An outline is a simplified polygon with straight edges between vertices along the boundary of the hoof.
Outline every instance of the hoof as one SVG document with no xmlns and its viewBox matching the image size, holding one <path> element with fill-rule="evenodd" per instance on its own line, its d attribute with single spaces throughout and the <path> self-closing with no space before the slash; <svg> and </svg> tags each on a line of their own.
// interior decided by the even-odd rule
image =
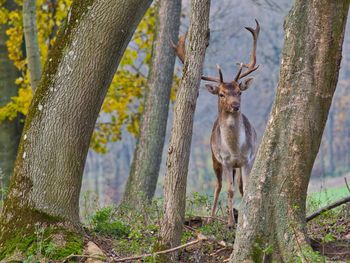
<svg viewBox="0 0 350 263">
<path fill-rule="evenodd" d="M 235 222 L 229 222 L 228 221 L 227 228 L 231 230 L 236 228 L 236 226 Z"/>
</svg>

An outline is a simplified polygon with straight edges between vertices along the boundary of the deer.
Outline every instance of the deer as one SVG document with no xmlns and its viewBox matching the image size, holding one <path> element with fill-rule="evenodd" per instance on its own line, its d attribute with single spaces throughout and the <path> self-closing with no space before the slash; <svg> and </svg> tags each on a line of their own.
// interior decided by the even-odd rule
<svg viewBox="0 0 350 263">
<path fill-rule="evenodd" d="M 218 64 L 217 66 L 219 77 L 200 76 L 202 80 L 216 83 L 216 85 L 206 84 L 207 90 L 218 98 L 218 115 L 213 126 L 210 141 L 213 165 L 213 169 L 217 179 L 215 188 L 213 205 L 211 211 L 210 221 L 215 217 L 218 201 L 222 186 L 222 175 L 223 173 L 227 181 L 228 212 L 227 227 L 232 228 L 236 224 L 233 212 L 234 184 L 234 180 L 237 173 L 237 182 L 240 193 L 243 196 L 255 158 L 257 146 L 257 136 L 254 128 L 247 118 L 241 111 L 241 94 L 251 86 L 253 78 L 249 78 L 243 79 L 258 69 L 256 56 L 257 42 L 260 30 L 260 25 L 255 18 L 256 28 L 245 27 L 251 34 L 253 38 L 253 44 L 249 64 L 238 63 L 239 68 L 233 80 L 228 82 L 224 81 L 222 70 Z M 184 63 L 186 52 L 185 47 L 187 32 L 180 37 L 177 45 L 171 42 L 176 54 L 183 64 Z"/>
</svg>

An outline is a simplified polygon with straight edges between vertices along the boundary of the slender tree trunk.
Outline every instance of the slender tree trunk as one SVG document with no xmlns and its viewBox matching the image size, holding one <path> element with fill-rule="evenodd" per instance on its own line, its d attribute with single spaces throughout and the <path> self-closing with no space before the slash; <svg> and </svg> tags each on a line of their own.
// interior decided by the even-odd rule
<svg viewBox="0 0 350 263">
<path fill-rule="evenodd" d="M 71 225 L 74 229 L 79 229 L 79 196 L 83 171 L 90 140 L 99 111 L 104 98 L 120 60 L 140 20 L 151 3 L 151 0 L 75 0 L 68 14 L 66 21 L 61 29 L 54 47 L 50 53 L 43 77 L 33 99 L 25 124 L 23 131 L 9 193 L 4 205 L 4 210 L 0 220 L 0 256 L 1 250 L 6 251 L 6 245 L 12 246 L 11 241 L 19 236 L 33 234 L 36 224 L 56 225 L 63 222 L 65 226 Z"/>
<path fill-rule="evenodd" d="M 0 183 L 1 187 L 6 187 L 8 183 L 13 170 L 22 127 L 19 117 L 11 121 L 5 121 L 0 124 L 0 171 L 1 169 L 0 178 L 1 176 Z M 4 26 L 0 26 L 0 107 L 5 106 L 11 99 L 11 97 L 17 95 L 18 88 L 15 83 L 16 78 L 18 77 L 19 73 L 9 58 L 6 44 L 7 38 L 6 33 L 7 27 L 3 25 Z M 5 2 L 4 7 L 9 10 L 13 10 L 16 6 L 14 2 L 10 0 Z M 2 198 L 2 194 L 0 194 L 0 201 Z"/>
<path fill-rule="evenodd" d="M 280 79 L 276 98 L 268 124 L 264 134 L 250 178 L 247 191 L 244 196 L 239 217 L 233 257 L 234 262 L 256 262 L 269 261 L 274 258 L 279 262 L 316 262 L 315 258 L 308 259 L 312 254 L 312 250 L 308 243 L 306 234 L 305 207 L 308 183 L 313 164 L 319 148 L 327 117 L 338 79 L 344 33 L 349 6 L 349 1 L 339 0 L 330 1 L 326 0 L 296 0 L 295 4 L 285 22 L 285 40 L 280 75 Z M 268 251 L 273 254 L 267 257 Z"/>
<path fill-rule="evenodd" d="M 329 112 L 328 119 L 328 129 L 327 133 L 328 149 L 329 161 L 328 174 L 334 176 L 336 172 L 336 167 L 334 159 L 334 135 L 334 110 L 332 110 Z"/>
<path fill-rule="evenodd" d="M 176 41 L 178 35 L 180 23 L 181 7 L 181 0 L 161 0 L 159 9 L 158 18 L 157 30 L 153 52 L 153 57 L 151 71 L 148 83 L 149 87 L 149 92 L 147 95 L 145 108 L 142 121 L 140 137 L 135 151 L 130 173 L 127 183 L 122 204 L 136 208 L 143 203 L 142 200 L 149 200 L 154 196 L 160 167 L 168 116 L 169 104 L 175 61 L 175 53 L 172 49 L 171 44 L 171 40 Z"/>
<path fill-rule="evenodd" d="M 164 190 L 165 198 L 165 208 L 164 215 L 161 227 L 161 236 L 163 245 L 173 247 L 180 244 L 185 212 L 186 186 L 193 125 L 193 120 L 199 88 L 206 48 L 209 42 L 209 20 L 210 0 L 192 0 L 191 5 L 191 22 L 189 30 L 189 43 L 184 64 L 183 75 L 179 91 L 178 90 L 175 106 L 173 123 L 167 158 Z"/>
<path fill-rule="evenodd" d="M 36 18 L 36 0 L 23 0 L 23 24 L 25 41 L 27 58 L 28 64 L 28 68 L 30 76 L 30 79 L 32 90 L 35 91 L 40 82 L 41 74 L 40 50 L 39 48 L 37 27 Z"/>
</svg>

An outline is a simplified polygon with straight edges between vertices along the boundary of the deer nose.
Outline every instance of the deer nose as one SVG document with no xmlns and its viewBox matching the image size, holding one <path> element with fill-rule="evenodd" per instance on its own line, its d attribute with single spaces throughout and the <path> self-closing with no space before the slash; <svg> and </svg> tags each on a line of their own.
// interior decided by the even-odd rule
<svg viewBox="0 0 350 263">
<path fill-rule="evenodd" d="M 238 111 L 240 110 L 240 105 L 238 104 L 233 104 L 232 107 L 233 110 L 237 112 Z"/>
</svg>

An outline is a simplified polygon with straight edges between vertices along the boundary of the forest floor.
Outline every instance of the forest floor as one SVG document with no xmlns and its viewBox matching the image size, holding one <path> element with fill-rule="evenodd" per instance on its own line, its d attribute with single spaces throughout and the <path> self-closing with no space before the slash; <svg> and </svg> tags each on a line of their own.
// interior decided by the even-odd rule
<svg viewBox="0 0 350 263">
<path fill-rule="evenodd" d="M 23 255 L 26 259 L 20 261 L 25 263 L 48 262 L 86 262 L 90 263 L 117 262 L 161 262 L 159 252 L 160 230 L 163 207 L 163 199 L 154 199 L 151 204 L 144 204 L 142 209 L 109 206 L 86 213 L 87 217 L 84 218 L 84 243 L 80 243 L 79 249 L 74 254 L 66 253 L 62 258 L 54 255 L 56 249 L 45 235 L 46 229 L 38 229 L 37 239 L 33 239 L 29 247 Z M 228 229 L 226 225 L 226 200 L 220 200 L 218 204 L 218 210 L 215 218 L 208 222 L 208 217 L 212 202 L 212 198 L 198 193 L 194 193 L 186 199 L 186 216 L 181 243 L 181 247 L 174 249 L 176 252 L 172 254 L 181 262 L 187 263 L 198 262 L 227 262 L 232 252 L 235 235 L 234 229 Z M 350 262 L 350 202 L 325 212 L 311 220 L 307 224 L 307 230 L 310 241 L 315 253 L 310 254 L 316 259 L 309 262 Z M 307 201 L 307 214 L 309 215 L 323 207 L 327 203 L 332 203 L 333 199 L 326 202 L 311 195 Z M 269 254 L 274 249 L 270 247 L 264 248 L 258 247 L 260 253 Z M 50 260 L 54 257 L 62 259 L 57 261 Z M 235 209 L 235 218 L 239 215 Z"/>
<path fill-rule="evenodd" d="M 329 216 L 320 218 L 308 224 L 308 232 L 312 246 L 318 254 L 324 256 L 325 261 L 330 262 L 350 262 L 350 215 L 339 215 L 338 213 L 337 217 Z M 205 236 L 208 240 L 202 241 L 178 250 L 178 257 L 181 262 L 227 262 L 232 252 L 232 239 L 228 238 L 219 239 L 215 236 L 210 234 L 214 226 L 206 223 L 206 218 L 200 217 L 194 217 L 186 220 L 185 232 L 184 235 L 188 236 L 187 243 L 189 243 L 197 240 L 198 233 L 208 232 Z M 101 255 L 105 255 L 110 261 L 117 262 L 137 262 L 137 259 L 131 260 L 120 261 L 120 259 L 137 256 L 132 251 L 128 251 L 118 249 L 118 241 L 112 237 L 97 235 L 87 235 L 85 240 L 86 246 L 90 241 L 97 245 L 101 250 Z M 156 256 L 143 257 L 143 262 L 158 262 Z M 217 219 L 221 225 L 221 220 Z"/>
<path fill-rule="evenodd" d="M 104 259 L 96 262 L 159 262 L 159 258 L 156 254 L 159 236 L 161 204 L 156 202 L 139 215 L 124 213 L 121 221 L 114 221 L 114 212 L 112 208 L 106 208 L 99 211 L 91 218 L 85 239 L 85 247 L 96 246 L 98 253 L 102 255 Z M 187 199 L 188 204 L 182 242 L 183 247 L 176 250 L 176 255 L 181 262 L 228 262 L 231 253 L 235 235 L 234 230 L 227 230 L 224 208 L 220 206 L 217 217 L 209 223 L 205 214 L 209 215 L 210 200 L 205 196 L 195 194 Z M 350 262 L 350 203 L 324 213 L 309 222 L 307 227 L 312 246 L 316 252 L 318 260 L 312 262 Z M 320 208 L 320 203 L 313 199 L 308 201 L 308 211 L 314 211 Z M 324 256 L 322 261 L 318 261 L 320 255 Z M 143 256 L 141 261 L 137 256 Z M 117 218 L 120 219 L 120 211 Z M 91 252 L 85 251 L 85 255 Z M 136 257 L 132 260 L 128 257 Z M 87 259 L 81 259 L 82 263 Z M 269 253 L 267 249 L 264 253 Z"/>
</svg>

